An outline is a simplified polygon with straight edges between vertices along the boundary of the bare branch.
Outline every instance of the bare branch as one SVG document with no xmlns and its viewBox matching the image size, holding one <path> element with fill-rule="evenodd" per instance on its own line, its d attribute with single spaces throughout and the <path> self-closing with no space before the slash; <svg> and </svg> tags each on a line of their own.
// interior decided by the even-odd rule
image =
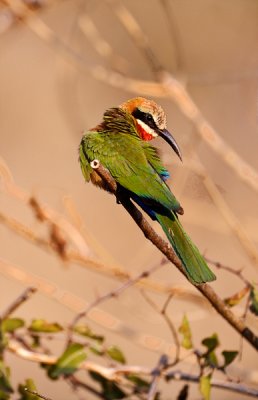
<svg viewBox="0 0 258 400">
<path fill-rule="evenodd" d="M 174 364 L 175 364 L 179 361 L 180 353 L 180 344 L 175 326 L 169 317 L 166 312 L 167 307 L 173 296 L 174 295 L 169 295 L 166 300 L 161 310 L 158 307 L 148 295 L 142 290 L 141 289 L 141 294 L 142 294 L 144 298 L 153 309 L 163 317 L 169 328 L 173 338 L 175 345 L 176 350 L 175 353 L 175 357 L 173 363 Z"/>
<path fill-rule="evenodd" d="M 207 262 L 215 266 L 216 268 L 221 269 L 227 271 L 232 274 L 237 276 L 238 278 L 244 282 L 246 286 L 250 286 L 250 282 L 246 279 L 242 273 L 242 269 L 239 269 L 237 270 L 222 263 L 217 261 L 212 260 L 206 256 L 204 257 Z"/>
<path fill-rule="evenodd" d="M 24 390 L 29 393 L 33 395 L 37 396 L 44 400 L 53 400 L 51 399 L 48 397 L 46 397 L 46 396 L 39 393 L 37 391 L 31 390 L 25 387 Z"/>
<path fill-rule="evenodd" d="M 152 377 L 152 382 L 151 380 L 150 388 L 148 393 L 147 400 L 154 400 L 157 393 L 158 383 L 158 382 L 161 377 L 162 371 L 165 370 L 168 364 L 168 360 L 166 355 L 162 355 L 160 358 L 158 363 L 151 373 Z"/>
<path fill-rule="evenodd" d="M 31 297 L 37 290 L 37 288 L 33 287 L 27 287 L 19 297 L 12 302 L 2 314 L 1 317 L 2 320 L 7 318 L 8 317 L 19 307 Z"/>
</svg>

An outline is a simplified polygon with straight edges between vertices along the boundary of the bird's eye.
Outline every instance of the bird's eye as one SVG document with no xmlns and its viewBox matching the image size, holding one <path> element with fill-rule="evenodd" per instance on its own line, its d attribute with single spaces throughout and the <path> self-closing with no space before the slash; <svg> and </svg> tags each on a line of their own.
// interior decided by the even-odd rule
<svg viewBox="0 0 258 400">
<path fill-rule="evenodd" d="M 153 120 L 153 119 L 151 115 L 152 114 L 146 114 L 146 119 L 148 122 L 152 122 Z"/>
</svg>

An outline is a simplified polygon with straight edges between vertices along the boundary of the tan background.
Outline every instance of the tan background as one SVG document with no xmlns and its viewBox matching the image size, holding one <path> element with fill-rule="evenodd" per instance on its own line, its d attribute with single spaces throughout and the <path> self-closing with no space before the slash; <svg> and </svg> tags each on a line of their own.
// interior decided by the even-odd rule
<svg viewBox="0 0 258 400">
<path fill-rule="evenodd" d="M 104 250 L 100 251 L 105 262 L 119 264 L 136 274 L 160 259 L 160 254 L 149 244 L 121 206 L 116 205 L 114 198 L 84 183 L 79 169 L 77 151 L 82 131 L 97 124 L 104 110 L 138 94 L 94 79 L 90 71 L 99 65 L 117 69 L 115 56 L 103 58 L 96 50 L 85 33 L 85 14 L 92 20 L 102 36 L 121 59 L 119 65 L 127 76 L 144 80 L 154 79 L 149 65 L 114 14 L 114 4 L 103 1 L 50 1 L 37 15 L 67 48 L 39 33 L 25 20 L 25 24 L 14 22 L 0 36 L 0 154 L 8 165 L 17 184 L 59 212 L 67 213 L 63 200 L 69 195 L 80 214 L 85 228 Z M 169 1 L 147 0 L 124 2 L 148 37 L 152 49 L 161 64 L 184 84 L 203 114 L 229 146 L 254 168 L 258 169 L 257 100 L 258 56 L 258 4 L 256 0 L 181 0 Z M 223 198 L 245 231 L 257 252 L 257 232 L 258 226 L 257 193 L 241 180 L 233 170 L 200 139 L 195 129 L 171 100 L 154 98 L 167 111 L 168 125 L 181 147 L 186 163 L 181 165 L 166 144 L 156 141 L 161 148 L 172 175 L 170 183 L 185 209 L 182 223 L 198 245 L 209 257 L 238 269 L 244 267 L 247 278 L 257 281 L 257 265 L 252 261 L 207 192 L 201 178 L 186 167 L 193 153 L 198 155 Z M 72 264 L 64 266 L 57 258 L 28 243 L 0 224 L 0 259 L 54 283 L 62 290 L 71 292 L 89 302 L 99 295 L 120 285 L 117 281 Z M 158 315 L 147 305 L 137 290 L 131 289 L 117 299 L 108 302 L 100 307 L 120 320 L 128 338 L 108 331 L 101 326 L 90 323 L 94 329 L 107 335 L 108 343 L 118 342 L 124 350 L 130 364 L 155 366 L 159 355 L 136 344 L 136 337 L 149 333 L 170 344 L 171 336 Z M 219 331 L 223 348 L 238 349 L 240 339 L 221 318 L 209 310 L 184 301 L 174 300 L 170 306 L 171 317 L 178 327 L 184 311 L 189 315 L 197 347 L 201 338 Z M 48 383 L 43 377 L 45 372 L 9 354 L 8 359 L 13 366 L 14 382 L 32 375 L 40 391 L 53 399 L 74 398 L 63 382 Z M 51 298 L 38 293 L 16 313 L 29 319 L 36 316 L 68 323 L 75 314 Z M 42 229 L 29 210 L 17 200 L 2 192 L 0 198 L 1 211 L 18 218 L 38 232 Z M 232 374 L 252 382 L 257 381 L 257 359 L 249 345 L 244 344 L 243 359 L 232 368 Z M 25 287 L 15 279 L 2 275 L 0 282 L 1 310 L 5 308 Z M 214 287 L 223 298 L 231 294 L 243 286 L 237 278 L 220 270 Z M 190 287 L 174 268 L 167 266 L 152 277 L 168 284 L 181 284 Z M 214 390 L 214 398 L 241 399 L 245 397 Z M 172 384 L 164 387 L 171 399 L 181 385 Z M 9 19 L 6 7 L 0 8 L 0 24 Z M 161 305 L 164 297 L 153 295 L 154 299 Z M 191 398 L 199 398 L 198 391 L 194 388 Z M 193 365 L 187 364 L 186 371 L 195 372 Z M 256 323 L 253 317 L 248 320 L 255 330 Z M 72 50 L 81 56 L 78 61 Z M 242 312 L 244 304 L 236 312 Z M 92 241 L 91 246 L 98 253 Z M 161 345 L 158 353 L 164 351 Z"/>
</svg>

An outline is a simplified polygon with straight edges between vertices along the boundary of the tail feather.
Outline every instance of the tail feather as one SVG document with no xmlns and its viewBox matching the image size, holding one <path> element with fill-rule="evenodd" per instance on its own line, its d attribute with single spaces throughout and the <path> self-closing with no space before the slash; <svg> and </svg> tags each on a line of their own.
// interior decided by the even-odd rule
<svg viewBox="0 0 258 400">
<path fill-rule="evenodd" d="M 177 217 L 171 211 L 171 217 L 166 216 L 162 215 L 156 213 L 156 218 L 162 227 L 167 237 L 176 253 L 184 265 L 187 276 L 192 283 L 197 284 L 203 283 L 215 280 L 217 278 L 214 274 L 209 268 L 206 262 L 203 257 L 200 253 L 198 249 L 184 230 Z"/>
</svg>

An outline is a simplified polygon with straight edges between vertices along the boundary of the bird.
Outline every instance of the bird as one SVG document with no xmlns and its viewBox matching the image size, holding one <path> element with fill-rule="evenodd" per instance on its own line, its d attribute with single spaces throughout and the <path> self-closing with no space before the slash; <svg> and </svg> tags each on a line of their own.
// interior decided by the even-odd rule
<svg viewBox="0 0 258 400">
<path fill-rule="evenodd" d="M 210 269 L 197 247 L 192 241 L 181 225 L 178 217 L 184 213 L 183 208 L 170 189 L 167 183 L 169 172 L 162 163 L 158 149 L 150 144 L 150 141 L 158 137 L 163 138 L 172 148 L 182 161 L 182 154 L 176 140 L 167 129 L 166 115 L 162 107 L 152 100 L 141 97 L 137 97 L 126 101 L 119 106 L 110 108 L 104 112 L 102 121 L 96 127 L 84 132 L 79 147 L 79 160 L 82 173 L 86 182 L 90 181 L 95 185 L 109 192 L 109 187 L 91 163 L 96 160 L 109 172 L 117 184 L 118 201 L 119 203 L 119 193 L 129 198 L 134 202 L 153 220 L 157 221 L 161 226 L 175 252 L 181 261 L 187 278 L 192 284 L 197 285 L 215 280 L 216 276 Z"/>
</svg>

